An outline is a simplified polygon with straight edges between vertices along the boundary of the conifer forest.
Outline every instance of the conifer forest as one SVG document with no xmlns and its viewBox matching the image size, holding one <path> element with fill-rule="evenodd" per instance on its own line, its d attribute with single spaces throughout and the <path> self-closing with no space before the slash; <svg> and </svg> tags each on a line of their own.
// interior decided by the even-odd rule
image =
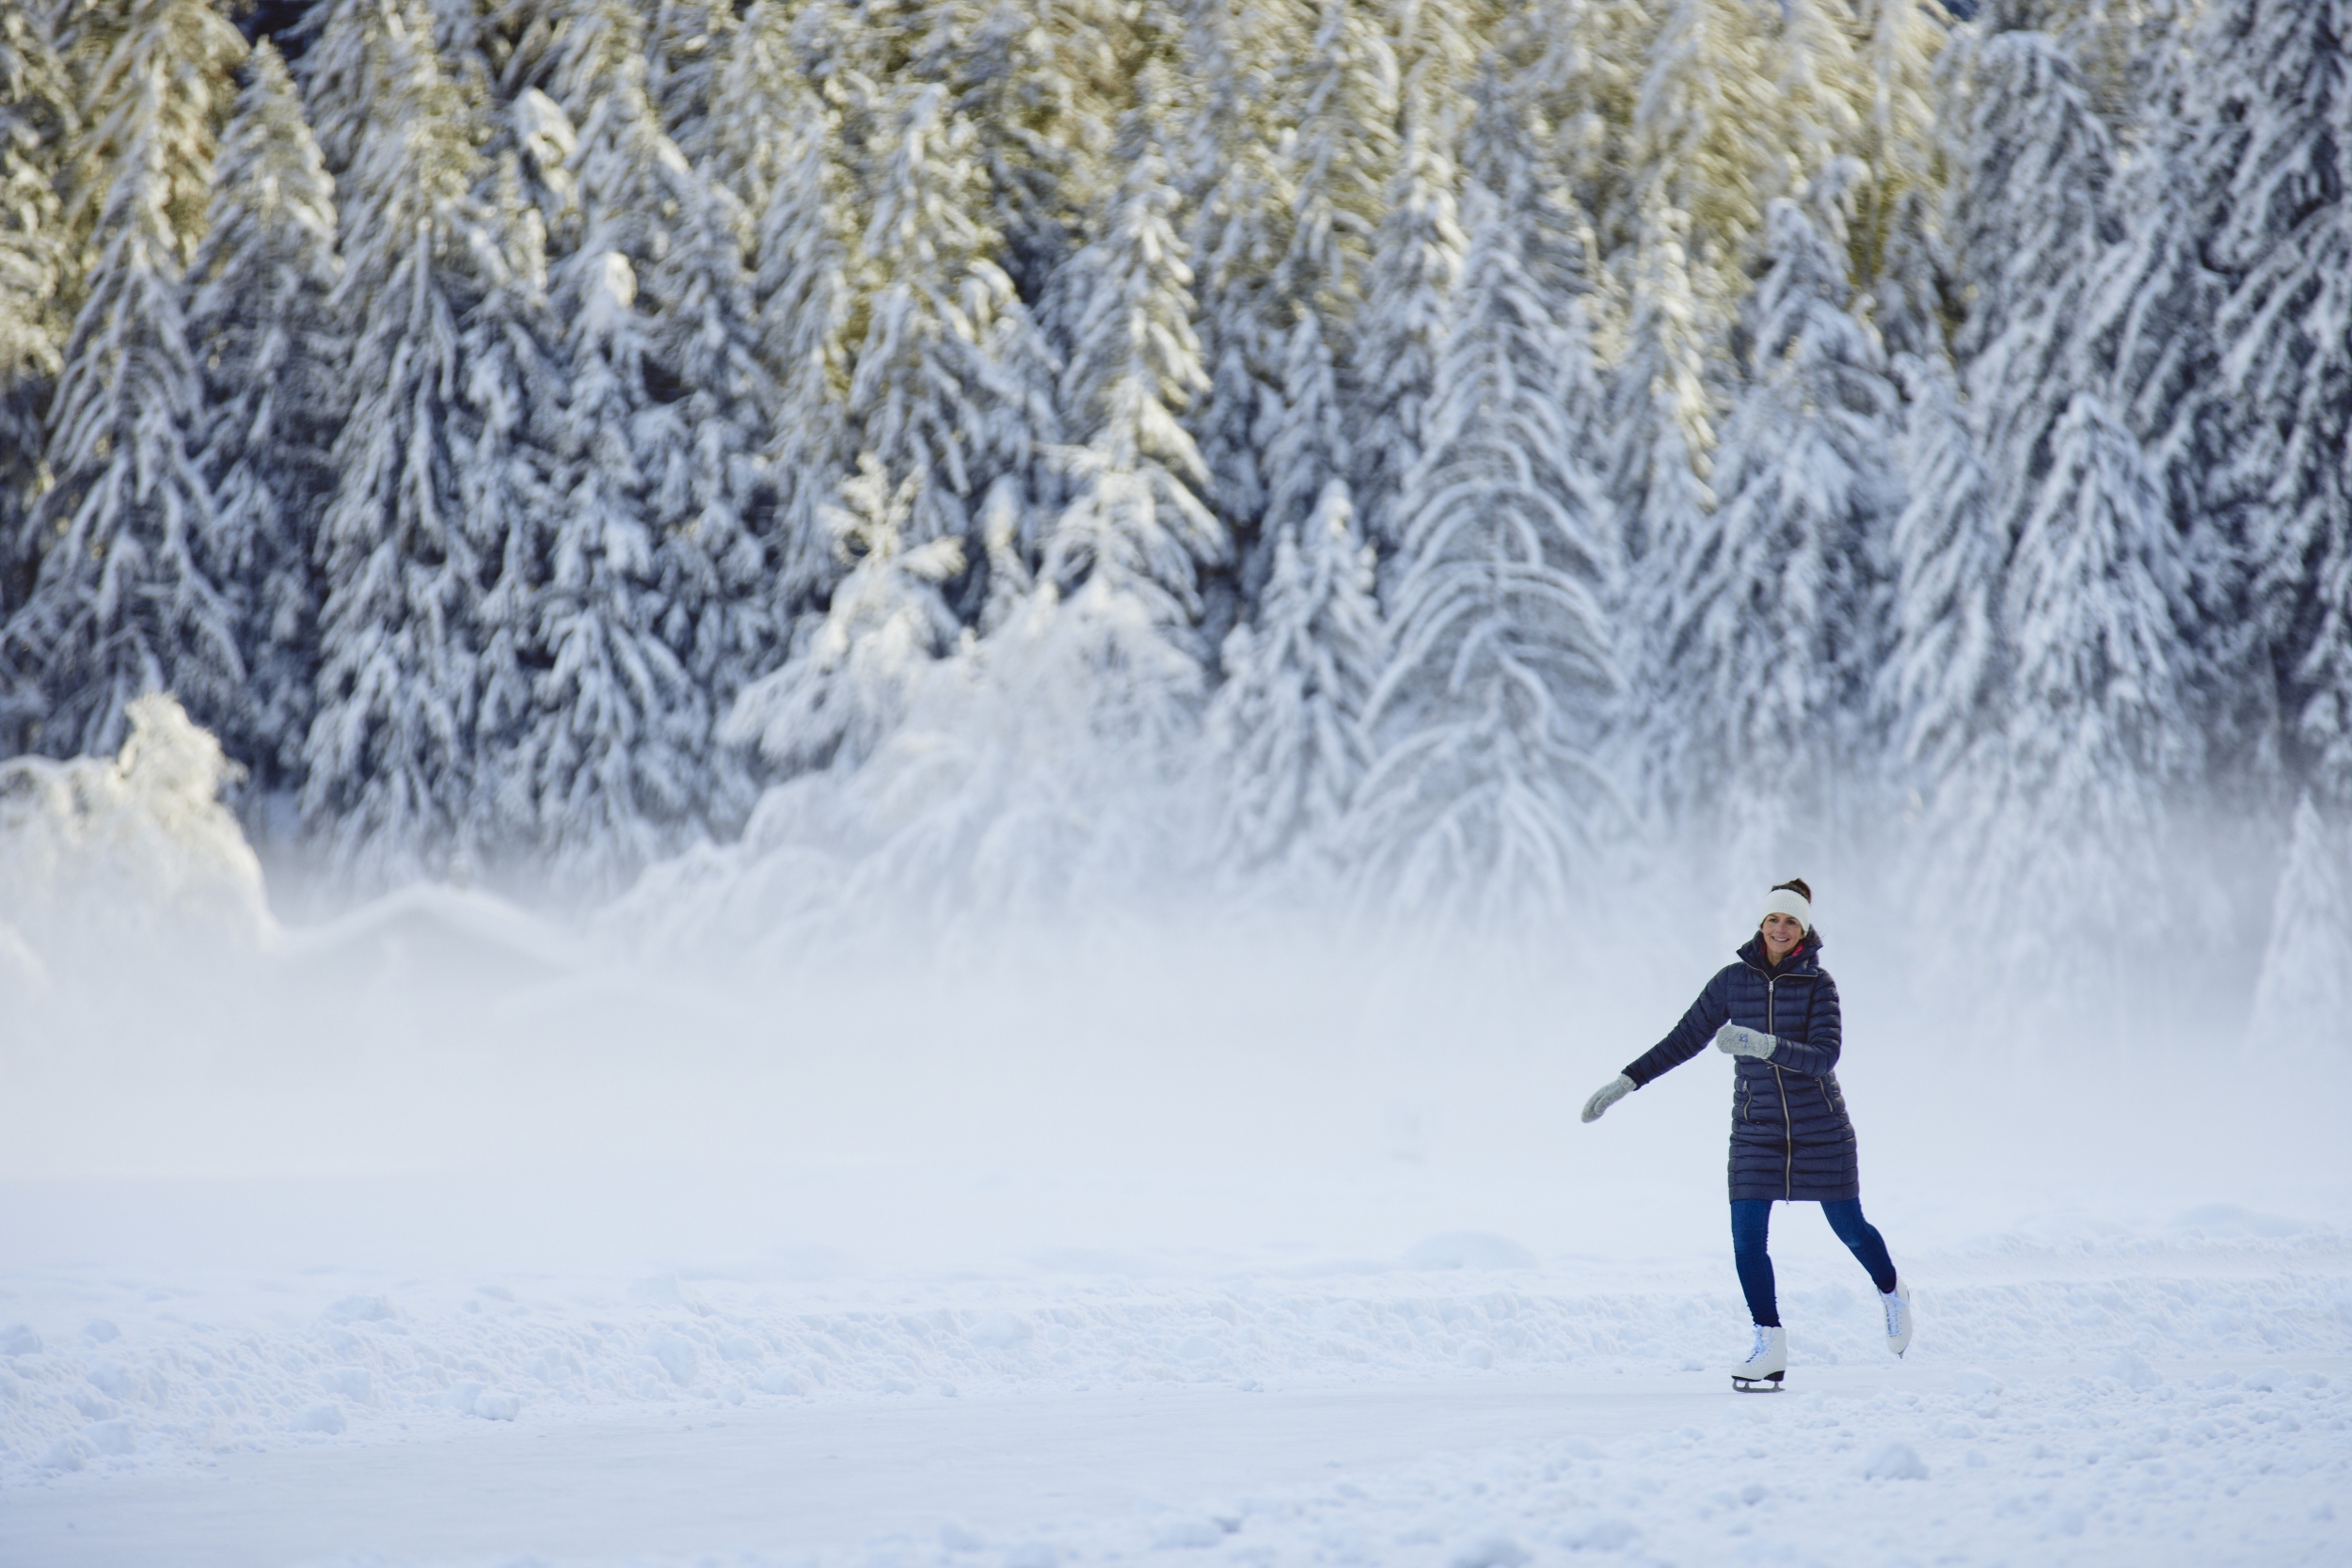
<svg viewBox="0 0 2352 1568">
<path fill-rule="evenodd" d="M 729 921 L 785 930 L 869 901 L 936 910 L 1065 911 L 1129 894 L 1527 927 L 1668 863 L 1728 887 L 1836 865 L 1904 908 L 1998 908 L 2007 965 L 2191 939 L 2238 954 L 2269 1009 L 2338 1006 L 2352 931 L 2352 5 L 2347 0 L 0 0 L 0 757 L 112 755 L 148 693 L 167 693 L 236 765 L 230 799 L 253 843 L 364 893 L 431 878 L 602 903 L 678 944 Z"/>
</svg>

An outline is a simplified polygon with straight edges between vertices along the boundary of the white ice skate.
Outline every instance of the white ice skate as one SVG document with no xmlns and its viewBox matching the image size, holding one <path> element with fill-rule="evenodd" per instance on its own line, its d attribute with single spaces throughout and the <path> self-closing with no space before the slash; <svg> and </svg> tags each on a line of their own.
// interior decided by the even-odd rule
<svg viewBox="0 0 2352 1568">
<path fill-rule="evenodd" d="M 1755 1327 L 1755 1341 L 1749 1355 L 1731 1370 L 1734 1391 L 1748 1392 L 1778 1391 L 1782 1386 L 1787 1366 L 1787 1342 L 1785 1327 Z"/>
<path fill-rule="evenodd" d="M 1914 1321 L 1907 1286 L 1899 1280 L 1895 1290 L 1882 1294 L 1882 1302 L 1884 1313 L 1886 1338 L 1889 1350 L 1899 1358 L 1904 1354 L 1913 1336 Z"/>
</svg>

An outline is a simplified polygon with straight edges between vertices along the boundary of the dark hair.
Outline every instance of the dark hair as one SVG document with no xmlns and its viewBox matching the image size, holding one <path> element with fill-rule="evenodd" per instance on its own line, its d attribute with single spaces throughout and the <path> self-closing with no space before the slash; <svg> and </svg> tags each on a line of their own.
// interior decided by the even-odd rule
<svg viewBox="0 0 2352 1568">
<path fill-rule="evenodd" d="M 1795 878 L 1775 885 L 1770 891 L 1793 891 L 1809 904 L 1813 898 L 1808 884 L 1801 878 Z"/>
</svg>

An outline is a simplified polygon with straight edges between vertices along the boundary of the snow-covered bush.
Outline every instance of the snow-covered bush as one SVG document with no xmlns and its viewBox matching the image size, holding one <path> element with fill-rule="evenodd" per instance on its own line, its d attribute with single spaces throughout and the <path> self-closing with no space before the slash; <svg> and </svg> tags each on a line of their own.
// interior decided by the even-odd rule
<svg viewBox="0 0 2352 1568">
<path fill-rule="evenodd" d="M 195 725 L 170 696 L 149 693 L 126 705 L 132 732 L 118 756 L 52 761 L 25 756 L 0 765 L 0 986 L 40 982 L 49 963 L 100 942 L 119 951 L 123 942 L 168 939 L 214 949 L 251 951 L 272 942 L 278 930 L 266 905 L 261 865 L 219 794 L 235 771 L 215 736 Z"/>
<path fill-rule="evenodd" d="M 599 923 L 635 950 L 724 958 L 739 952 L 783 954 L 817 942 L 855 942 L 908 918 L 933 929 L 1011 915 L 1051 920 L 1165 900 L 1187 870 L 1198 827 L 1182 763 L 1195 726 L 1200 667 L 1168 643 L 1145 599 L 1089 582 L 1066 600 L 1050 582 L 1026 597 L 1001 626 L 942 658 L 894 662 L 891 696 L 905 706 L 865 761 L 805 773 L 768 790 L 738 843 L 702 847 L 652 869 Z"/>
</svg>

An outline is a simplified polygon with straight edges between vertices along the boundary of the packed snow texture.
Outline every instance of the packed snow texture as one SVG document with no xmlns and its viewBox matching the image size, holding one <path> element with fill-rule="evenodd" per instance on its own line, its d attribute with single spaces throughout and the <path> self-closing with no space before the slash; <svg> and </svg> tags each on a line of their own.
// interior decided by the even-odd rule
<svg viewBox="0 0 2352 1568">
<path fill-rule="evenodd" d="M 0 1142 L 0 1560 L 49 1562 L 554 1561 L 1083 1562 L 1125 1558 L 1515 1564 L 1590 1552 L 1631 1560 L 1924 1560 L 1989 1561 L 2329 1562 L 2352 1544 L 2333 1501 L 2352 1477 L 2352 1164 L 2338 1132 L 2349 1085 L 2341 1056 L 2233 1049 L 2176 1029 L 2111 1053 L 2028 1027 L 1994 1038 L 1895 984 L 1865 930 L 1833 961 L 1850 1000 L 1844 1083 L 1862 1132 L 1866 1202 L 1913 1288 L 1921 1329 L 1908 1358 L 1888 1358 L 1869 1286 L 1809 1208 L 1780 1209 L 1772 1238 L 1792 1347 L 1789 1393 L 1734 1397 L 1724 1370 L 1745 1343 L 1721 1189 L 1723 1082 L 1711 1053 L 1580 1127 L 1581 1097 L 1662 1032 L 1740 929 L 1628 930 L 1558 952 L 1136 923 L 871 949 L 725 977 L 634 963 L 479 895 L 420 888 L 238 959 L 176 967 L 148 949 L 129 987 L 52 986 L 8 1040 Z"/>
</svg>

